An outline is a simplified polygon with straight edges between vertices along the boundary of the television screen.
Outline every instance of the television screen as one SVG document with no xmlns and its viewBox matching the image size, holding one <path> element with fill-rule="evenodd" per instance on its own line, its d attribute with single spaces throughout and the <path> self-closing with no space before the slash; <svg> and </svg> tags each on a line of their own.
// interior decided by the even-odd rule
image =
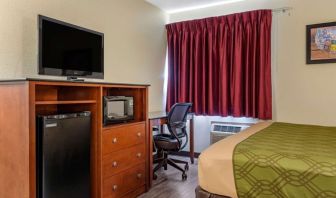
<svg viewBox="0 0 336 198">
<path fill-rule="evenodd" d="M 39 16 L 39 74 L 63 76 L 78 76 L 94 78 L 104 78 L 104 51 L 103 47 L 104 37 L 102 33 L 97 32 L 73 25 L 43 16 Z"/>
</svg>

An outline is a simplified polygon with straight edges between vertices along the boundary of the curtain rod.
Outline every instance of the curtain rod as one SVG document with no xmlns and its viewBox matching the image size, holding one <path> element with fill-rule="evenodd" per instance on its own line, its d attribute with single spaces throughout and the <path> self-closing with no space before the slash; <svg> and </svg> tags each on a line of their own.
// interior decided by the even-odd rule
<svg viewBox="0 0 336 198">
<path fill-rule="evenodd" d="M 294 9 L 291 7 L 284 7 L 280 8 L 272 9 L 272 12 L 275 13 L 286 13 L 286 12 Z"/>
</svg>

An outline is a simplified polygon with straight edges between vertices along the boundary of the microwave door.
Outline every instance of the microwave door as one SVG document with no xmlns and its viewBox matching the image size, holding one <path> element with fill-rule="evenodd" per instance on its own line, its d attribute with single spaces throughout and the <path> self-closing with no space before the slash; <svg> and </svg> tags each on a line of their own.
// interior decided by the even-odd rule
<svg viewBox="0 0 336 198">
<path fill-rule="evenodd" d="M 125 115 L 125 101 L 123 100 L 115 100 L 113 101 L 109 101 L 107 104 L 107 114 L 109 118 L 123 118 Z"/>
<path fill-rule="evenodd" d="M 103 122 L 105 126 L 109 124 L 113 124 L 125 122 L 129 122 L 133 120 L 134 120 L 134 110 L 133 97 L 119 96 L 107 96 L 105 97 L 104 98 L 104 111 L 103 109 L 104 114 L 104 118 Z"/>
</svg>

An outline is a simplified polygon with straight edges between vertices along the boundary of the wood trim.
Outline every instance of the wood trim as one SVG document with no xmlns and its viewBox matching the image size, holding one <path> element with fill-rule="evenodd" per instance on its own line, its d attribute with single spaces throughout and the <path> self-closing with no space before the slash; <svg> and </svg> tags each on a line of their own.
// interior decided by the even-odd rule
<svg viewBox="0 0 336 198">
<path fill-rule="evenodd" d="M 60 82 L 54 81 L 56 82 L 48 81 L 30 81 L 30 82 L 35 84 L 36 85 L 56 86 L 65 86 L 82 87 L 98 87 L 102 85 L 90 83 L 86 84 L 88 83 L 83 83 L 67 82 Z"/>
<path fill-rule="evenodd" d="M 29 114 L 28 93 L 28 83 L 17 83 L 15 84 L 11 84 L 1 85 L 0 88 L 0 143 L 0 197 L 7 198 L 29 198 L 30 189 L 29 160 L 29 123 L 28 116 L 23 116 Z"/>
<path fill-rule="evenodd" d="M 148 160 L 147 160 L 149 164 L 148 172 L 149 170 L 148 177 L 150 177 L 146 180 L 148 180 L 148 188 L 147 186 L 148 190 L 152 185 L 153 171 L 153 155 L 152 157 L 153 149 L 153 140 L 150 136 L 148 139 L 147 137 L 147 143 L 148 147 L 147 151 L 148 155 Z M 147 129 L 149 132 L 150 133 L 152 132 L 153 125 L 154 126 L 152 122 L 150 121 L 149 120 L 148 129 Z M 148 134 L 150 135 L 152 134 Z"/>
<path fill-rule="evenodd" d="M 102 86 L 106 88 L 136 88 L 145 89 L 150 85 L 126 85 L 110 84 L 103 84 Z"/>
<path fill-rule="evenodd" d="M 71 101 L 36 101 L 35 104 L 38 105 L 46 105 L 61 104 L 95 104 L 96 102 L 96 100 L 79 100 L 77 101 L 75 100 Z"/>
<path fill-rule="evenodd" d="M 97 82 L 98 83 L 92 82 L 75 82 L 57 81 L 31 81 L 29 82 L 34 82 L 38 85 L 46 85 L 65 86 L 69 86 L 88 87 L 96 87 L 115 88 L 146 88 L 150 85 L 142 85 L 124 84 L 101 83 Z"/>
<path fill-rule="evenodd" d="M 58 83 L 84 84 L 84 86 L 89 85 L 106 86 L 116 87 L 141 88 L 145 88 L 151 86 L 150 84 L 144 84 L 124 83 L 120 83 L 114 82 L 116 83 L 111 82 L 97 81 L 98 82 L 90 81 L 73 81 L 58 79 L 52 79 L 34 78 L 18 78 L 14 79 L 0 79 L 0 84 L 10 84 L 28 82 L 36 82 L 40 83 L 41 82 L 45 82 L 49 84 L 52 83 L 60 84 Z"/>
<path fill-rule="evenodd" d="M 137 125 L 145 123 L 145 121 L 141 121 L 139 122 L 135 121 L 135 122 L 124 123 L 116 124 L 109 125 L 107 126 L 103 126 L 102 129 L 103 131 L 106 130 L 117 128 L 123 128 L 129 126 Z"/>
<path fill-rule="evenodd" d="M 99 87 L 99 92 L 97 96 L 97 116 L 98 122 L 97 141 L 97 172 L 97 194 L 96 192 L 97 198 L 102 198 L 103 196 L 103 192 L 102 194 L 103 188 L 103 184 L 102 165 L 103 167 L 102 158 L 103 160 L 102 151 L 102 141 L 103 121 L 103 115 L 102 117 L 103 112 L 102 105 L 103 107 L 102 101 L 103 91 L 103 87 Z"/>
<path fill-rule="evenodd" d="M 149 191 L 150 187 L 151 186 L 149 182 L 152 177 L 152 173 L 151 166 L 150 167 L 151 161 L 149 161 L 153 158 L 149 157 L 150 156 L 152 155 L 152 150 L 151 152 L 152 146 L 151 142 L 152 136 L 151 131 L 148 127 L 150 126 L 149 121 L 149 98 L 148 100 L 149 90 L 147 86 L 144 93 L 143 94 L 144 103 L 143 101 L 145 112 L 145 116 L 144 116 L 146 124 L 145 127 L 146 132 L 145 130 L 146 143 L 145 141 L 146 146 L 145 151 L 146 149 L 146 160 L 145 164 L 146 168 L 145 170 L 146 172 L 146 176 L 145 180 L 146 180 L 145 190 L 146 192 Z"/>
<path fill-rule="evenodd" d="M 93 157 L 93 161 L 91 162 L 93 167 L 91 168 L 92 176 L 94 178 L 91 179 L 92 183 L 92 197 L 94 197 L 98 198 L 98 191 L 99 193 L 98 186 L 99 186 L 98 177 L 99 172 L 97 171 L 98 169 L 98 158 L 99 160 L 98 145 L 100 144 L 98 135 L 100 130 L 100 126 L 101 120 L 99 108 L 100 107 L 96 105 L 102 104 L 101 103 L 100 87 L 97 87 L 94 94 L 95 94 L 95 99 L 94 103 L 91 103 L 91 107 L 90 107 L 92 114 L 92 119 L 93 123 L 92 128 L 93 128 L 92 141 L 91 139 L 92 144 L 93 144 L 91 148 L 93 151 L 91 151 L 91 156 Z"/>
<path fill-rule="evenodd" d="M 29 82 L 29 140 L 30 144 L 29 149 L 29 174 L 30 198 L 35 198 L 36 196 L 36 121 L 35 100 L 35 83 L 33 82 Z"/>
</svg>

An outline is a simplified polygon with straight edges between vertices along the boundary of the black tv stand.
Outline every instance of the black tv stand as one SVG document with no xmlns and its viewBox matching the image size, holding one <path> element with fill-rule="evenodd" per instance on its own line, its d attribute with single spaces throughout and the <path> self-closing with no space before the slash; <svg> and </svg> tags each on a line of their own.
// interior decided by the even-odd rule
<svg viewBox="0 0 336 198">
<path fill-rule="evenodd" d="M 79 82 L 84 82 L 84 79 L 80 79 L 77 77 L 72 76 L 68 76 L 67 79 L 68 81 Z"/>
</svg>

